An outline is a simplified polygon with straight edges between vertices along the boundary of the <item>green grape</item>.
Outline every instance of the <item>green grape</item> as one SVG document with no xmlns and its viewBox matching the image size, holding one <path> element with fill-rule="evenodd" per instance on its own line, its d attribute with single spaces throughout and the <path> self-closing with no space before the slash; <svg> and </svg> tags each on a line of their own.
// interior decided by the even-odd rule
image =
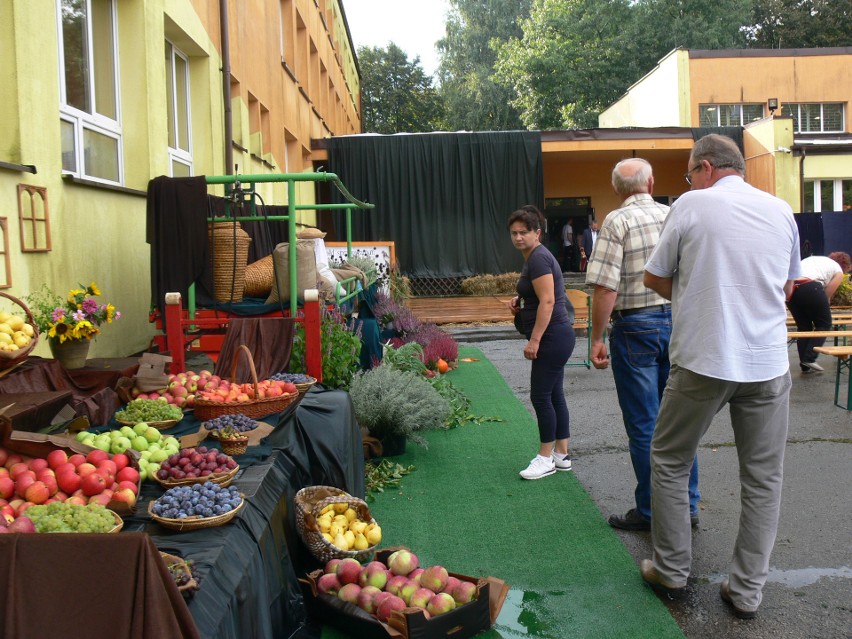
<svg viewBox="0 0 852 639">
<path fill-rule="evenodd" d="M 33 522 L 38 533 L 59 532 L 85 532 L 104 533 L 112 529 L 116 524 L 113 514 L 104 507 L 97 504 L 82 505 L 59 502 L 54 502 L 50 504 L 31 506 L 26 513 Z"/>
</svg>

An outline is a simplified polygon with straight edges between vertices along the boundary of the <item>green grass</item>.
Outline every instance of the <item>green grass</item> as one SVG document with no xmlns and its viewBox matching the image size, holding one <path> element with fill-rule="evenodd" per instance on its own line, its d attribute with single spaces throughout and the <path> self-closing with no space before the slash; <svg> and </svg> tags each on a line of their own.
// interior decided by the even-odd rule
<svg viewBox="0 0 852 639">
<path fill-rule="evenodd" d="M 441 564 L 454 572 L 476 576 L 490 575 L 502 579 L 512 588 L 493 629 L 481 635 L 482 639 L 528 637 L 544 639 L 591 638 L 655 638 L 684 637 L 666 608 L 642 582 L 636 564 L 572 473 L 561 473 L 536 481 L 523 481 L 518 474 L 536 452 L 538 439 L 535 421 L 495 369 L 476 348 L 463 348 L 460 357 L 476 357 L 479 362 L 463 363 L 448 378 L 471 398 L 473 414 L 501 417 L 505 421 L 470 424 L 447 431 L 429 432 L 429 450 L 409 444 L 406 454 L 393 460 L 405 465 L 414 464 L 416 471 L 404 477 L 399 488 L 379 494 L 370 506 L 385 535 L 381 546 L 405 545 L 419 555 L 422 565 Z M 348 636 L 326 629 L 324 637 Z"/>
</svg>

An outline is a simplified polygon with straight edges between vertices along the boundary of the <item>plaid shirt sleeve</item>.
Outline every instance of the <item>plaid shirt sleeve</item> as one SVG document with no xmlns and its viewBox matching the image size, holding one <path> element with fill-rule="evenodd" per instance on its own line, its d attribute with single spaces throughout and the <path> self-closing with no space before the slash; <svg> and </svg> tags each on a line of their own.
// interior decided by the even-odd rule
<svg viewBox="0 0 852 639">
<path fill-rule="evenodd" d="M 616 220 L 616 216 L 609 216 L 603 223 L 587 267 L 586 283 L 592 285 L 598 285 L 614 291 L 618 291 L 621 277 L 621 271 L 624 253 L 624 240 L 622 230 Z"/>
</svg>

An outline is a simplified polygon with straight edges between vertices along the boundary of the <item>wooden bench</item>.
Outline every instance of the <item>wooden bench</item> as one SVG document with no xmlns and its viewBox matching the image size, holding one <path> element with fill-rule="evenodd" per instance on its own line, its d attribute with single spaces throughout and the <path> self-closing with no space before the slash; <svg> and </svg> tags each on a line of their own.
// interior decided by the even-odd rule
<svg viewBox="0 0 852 639">
<path fill-rule="evenodd" d="M 839 338 L 847 338 L 852 337 L 852 330 L 831 330 L 827 331 L 788 331 L 787 335 L 789 339 L 796 339 L 800 338 L 804 339 L 809 338 L 835 338 L 835 340 Z"/>
<path fill-rule="evenodd" d="M 407 299 L 405 304 L 420 322 L 439 324 L 481 322 L 511 322 L 513 318 L 507 305 L 513 296 L 509 295 L 493 296 L 428 297 L 414 297 Z"/>
<path fill-rule="evenodd" d="M 848 346 L 830 346 L 816 347 L 814 351 L 824 354 L 836 357 L 837 361 L 835 384 L 835 397 L 834 402 L 836 406 L 843 408 L 848 411 L 852 409 L 852 345 Z M 839 403 L 840 386 L 841 374 L 845 374 L 847 378 L 847 389 L 845 406 Z"/>
</svg>

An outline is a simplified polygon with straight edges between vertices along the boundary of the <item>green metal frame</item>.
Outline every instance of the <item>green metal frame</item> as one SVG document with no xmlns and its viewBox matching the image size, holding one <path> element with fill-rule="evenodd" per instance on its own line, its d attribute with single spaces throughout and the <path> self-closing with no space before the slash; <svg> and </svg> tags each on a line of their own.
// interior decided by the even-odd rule
<svg viewBox="0 0 852 639">
<path fill-rule="evenodd" d="M 288 221 L 289 263 L 290 291 L 297 291 L 296 252 L 296 212 L 306 210 L 336 210 L 345 212 L 347 257 L 351 257 L 352 252 L 351 231 L 351 214 L 354 209 L 373 209 L 375 205 L 358 200 L 346 188 L 336 174 L 323 172 L 312 172 L 308 173 L 211 176 L 204 177 L 208 185 L 224 185 L 226 189 L 226 217 L 208 218 L 208 222 L 217 221 Z M 288 190 L 288 214 L 274 216 L 258 215 L 256 184 L 286 182 Z M 331 182 L 348 201 L 340 204 L 298 204 L 296 200 L 296 182 Z M 347 294 L 341 295 L 346 284 L 353 282 L 358 278 L 350 278 L 338 283 L 335 295 L 337 305 L 358 295 L 357 290 Z M 194 284 L 189 287 L 188 311 L 190 318 L 194 318 L 196 310 L 195 290 Z M 298 308 L 298 297 L 290 295 L 290 315 L 295 318 Z M 238 203 L 240 207 L 249 211 L 248 215 L 233 215 L 233 209 Z"/>
</svg>

